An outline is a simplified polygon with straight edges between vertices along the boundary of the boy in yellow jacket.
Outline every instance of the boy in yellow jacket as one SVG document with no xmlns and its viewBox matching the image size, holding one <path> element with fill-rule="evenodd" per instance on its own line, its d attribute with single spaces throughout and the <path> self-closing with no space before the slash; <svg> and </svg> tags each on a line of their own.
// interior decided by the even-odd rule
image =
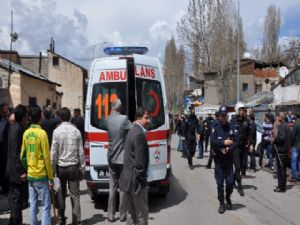
<svg viewBox="0 0 300 225">
<path fill-rule="evenodd" d="M 41 199 L 43 207 L 42 221 L 42 225 L 51 225 L 51 205 L 50 190 L 53 185 L 53 172 L 50 157 L 50 153 L 48 139 L 46 132 L 39 126 L 42 116 L 41 110 L 38 106 L 34 106 L 30 112 L 32 124 L 29 129 L 26 130 L 23 136 L 22 150 L 20 157 L 22 164 L 27 170 L 27 176 L 29 187 L 30 216 L 30 225 L 38 225 L 38 221 L 37 217 L 38 211 L 38 200 Z"/>
</svg>

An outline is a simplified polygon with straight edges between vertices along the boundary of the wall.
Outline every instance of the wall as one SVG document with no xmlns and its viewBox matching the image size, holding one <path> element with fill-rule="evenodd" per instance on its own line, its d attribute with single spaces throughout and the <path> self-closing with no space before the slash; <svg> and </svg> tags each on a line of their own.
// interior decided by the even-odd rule
<svg viewBox="0 0 300 225">
<path fill-rule="evenodd" d="M 36 97 L 37 103 L 40 107 L 42 107 L 47 104 L 45 103 L 48 98 L 51 102 L 51 106 L 53 102 L 56 102 L 56 92 L 55 85 L 41 80 L 31 78 L 24 75 L 22 75 L 21 80 L 21 85 L 20 83 L 21 89 L 21 100 L 22 104 L 27 105 L 29 104 L 29 97 Z M 36 88 L 31 88 L 33 87 L 38 87 Z"/>
<path fill-rule="evenodd" d="M 248 97 L 249 97 L 255 94 L 255 90 L 254 75 L 249 74 L 247 75 L 240 75 L 240 93 L 241 101 L 246 101 Z M 243 89 L 243 83 L 247 83 L 248 85 L 248 91 L 244 92 Z"/>
<path fill-rule="evenodd" d="M 70 108 L 71 110 L 75 108 L 80 108 L 83 113 L 83 93 L 84 77 L 82 69 L 74 64 L 60 57 L 59 58 L 59 65 L 53 65 L 53 53 L 48 50 L 48 79 L 54 82 L 61 84 L 63 86 L 57 88 L 58 92 L 63 92 L 61 106 Z"/>
<path fill-rule="evenodd" d="M 220 102 L 218 92 L 218 74 L 216 73 L 210 72 L 212 73 L 205 73 L 204 76 L 204 100 L 205 104 L 209 104 L 216 105 L 220 104 Z"/>
<path fill-rule="evenodd" d="M 282 103 L 295 102 L 300 102 L 300 85 L 296 85 L 290 85 L 286 87 L 281 87 L 280 85 L 273 90 L 274 96 L 274 105 L 278 105 Z"/>
<path fill-rule="evenodd" d="M 21 103 L 20 84 L 20 74 L 15 72 L 12 72 L 11 75 L 11 84 L 9 90 L 8 89 L 8 69 L 6 69 L 0 68 L 0 75 L 2 82 L 2 87 L 4 88 L 0 88 L 0 104 L 3 103 L 7 103 L 10 107 L 14 107 L 19 104 Z"/>
<path fill-rule="evenodd" d="M 47 78 L 48 76 L 48 62 L 47 57 L 42 57 L 41 62 L 41 72 L 39 72 L 39 66 L 40 58 L 37 56 L 21 56 L 20 58 L 21 66 L 35 73 L 39 73 L 43 75 Z"/>
</svg>

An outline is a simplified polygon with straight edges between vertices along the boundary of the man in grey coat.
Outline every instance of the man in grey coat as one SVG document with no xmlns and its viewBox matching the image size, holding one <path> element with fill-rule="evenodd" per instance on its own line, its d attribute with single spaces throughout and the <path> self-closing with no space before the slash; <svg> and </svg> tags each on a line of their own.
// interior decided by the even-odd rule
<svg viewBox="0 0 300 225">
<path fill-rule="evenodd" d="M 148 200 L 147 177 L 147 171 L 149 163 L 149 147 L 147 143 L 146 136 L 146 131 L 150 123 L 150 117 L 149 112 L 145 109 L 141 107 L 136 109 L 135 122 L 134 126 L 128 133 L 125 143 L 124 161 L 124 165 L 120 180 L 120 187 L 122 191 L 126 192 L 127 200 L 127 225 L 148 225 Z"/>
<path fill-rule="evenodd" d="M 122 171 L 124 158 L 124 144 L 126 136 L 128 132 L 132 125 L 127 116 L 120 113 L 122 105 L 120 99 L 116 99 L 112 104 L 112 114 L 108 117 L 107 121 L 107 125 L 109 140 L 109 147 L 107 155 L 107 161 L 108 159 L 110 177 L 109 184 L 110 188 L 108 206 L 108 220 L 112 222 L 115 220 L 115 214 L 116 210 L 115 208 L 116 202 L 117 192 L 119 181 L 120 176 Z M 121 222 L 126 220 L 126 196 L 121 190 L 119 194 L 120 198 L 119 205 L 119 210 L 120 216 L 119 218 Z"/>
</svg>

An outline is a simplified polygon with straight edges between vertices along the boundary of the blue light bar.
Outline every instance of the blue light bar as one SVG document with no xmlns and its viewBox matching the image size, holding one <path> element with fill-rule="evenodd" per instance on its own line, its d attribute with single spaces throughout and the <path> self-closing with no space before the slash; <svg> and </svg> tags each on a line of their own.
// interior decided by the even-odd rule
<svg viewBox="0 0 300 225">
<path fill-rule="evenodd" d="M 125 55 L 138 54 L 142 54 L 142 55 L 147 53 L 148 52 L 148 48 L 146 47 L 107 47 L 105 48 L 104 49 L 104 53 L 106 53 L 108 55 Z"/>
</svg>

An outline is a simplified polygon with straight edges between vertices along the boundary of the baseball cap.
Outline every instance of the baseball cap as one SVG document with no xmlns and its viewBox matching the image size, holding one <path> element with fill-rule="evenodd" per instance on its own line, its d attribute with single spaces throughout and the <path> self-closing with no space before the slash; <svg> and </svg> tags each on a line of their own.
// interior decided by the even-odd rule
<svg viewBox="0 0 300 225">
<path fill-rule="evenodd" d="M 228 111 L 226 106 L 221 106 L 219 109 L 219 114 L 222 115 L 227 115 Z"/>
</svg>

